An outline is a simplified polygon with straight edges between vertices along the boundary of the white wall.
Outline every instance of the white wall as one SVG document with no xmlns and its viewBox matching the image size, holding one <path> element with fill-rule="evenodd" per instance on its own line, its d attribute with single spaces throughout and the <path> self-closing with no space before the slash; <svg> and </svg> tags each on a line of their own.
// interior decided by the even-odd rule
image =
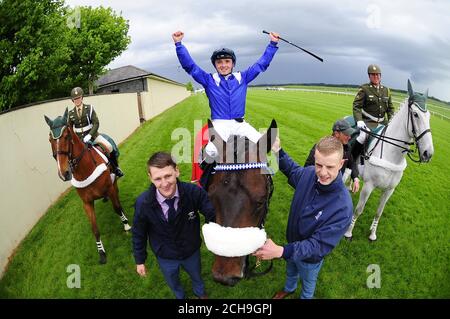
<svg viewBox="0 0 450 319">
<path fill-rule="evenodd" d="M 179 102 L 190 96 L 191 92 L 187 90 L 184 86 L 178 86 L 173 84 L 169 82 L 165 82 L 152 78 L 147 79 L 149 91 L 141 93 L 143 106 L 144 116 L 146 120 L 150 119 L 158 115 L 170 107 Z"/>
</svg>

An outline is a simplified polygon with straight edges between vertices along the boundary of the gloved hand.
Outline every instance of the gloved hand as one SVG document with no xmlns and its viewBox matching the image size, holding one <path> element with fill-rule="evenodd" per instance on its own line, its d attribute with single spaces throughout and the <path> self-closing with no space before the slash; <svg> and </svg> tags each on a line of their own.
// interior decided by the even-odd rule
<svg viewBox="0 0 450 319">
<path fill-rule="evenodd" d="M 360 130 L 359 135 L 356 139 L 359 143 L 363 145 L 367 139 L 368 135 L 367 132 L 370 132 L 370 130 L 363 121 L 359 121 L 358 120 L 357 125 Z"/>
<path fill-rule="evenodd" d="M 363 128 L 367 129 L 367 127 L 364 121 L 357 121 L 357 127 L 359 128 Z"/>
<path fill-rule="evenodd" d="M 83 139 L 84 142 L 86 143 L 91 140 L 92 137 L 91 134 L 87 134 Z"/>
</svg>

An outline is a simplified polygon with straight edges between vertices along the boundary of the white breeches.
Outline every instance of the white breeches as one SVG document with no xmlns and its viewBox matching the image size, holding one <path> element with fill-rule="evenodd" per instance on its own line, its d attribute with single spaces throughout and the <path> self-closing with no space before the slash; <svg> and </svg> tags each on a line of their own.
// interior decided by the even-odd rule
<svg viewBox="0 0 450 319">
<path fill-rule="evenodd" d="M 364 145 L 365 142 L 367 138 L 368 134 L 365 132 L 361 130 L 360 131 L 359 135 L 356 139 L 360 144 Z"/>
<path fill-rule="evenodd" d="M 244 121 L 242 122 L 238 122 L 234 120 L 222 120 L 214 120 L 212 121 L 214 128 L 216 131 L 225 142 L 232 135 L 236 135 L 246 137 L 255 144 L 261 138 L 262 134 L 259 132 L 248 123 Z M 205 148 L 207 154 L 212 157 L 216 157 L 218 154 L 218 150 L 212 142 L 208 142 Z"/>
</svg>

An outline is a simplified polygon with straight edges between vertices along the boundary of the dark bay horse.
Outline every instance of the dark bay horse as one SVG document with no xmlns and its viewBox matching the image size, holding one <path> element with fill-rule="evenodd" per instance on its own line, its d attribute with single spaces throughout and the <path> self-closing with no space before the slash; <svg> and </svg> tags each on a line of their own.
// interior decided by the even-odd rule
<svg viewBox="0 0 450 319">
<path fill-rule="evenodd" d="M 58 117 L 52 121 L 45 115 L 45 119 L 50 128 L 49 141 L 52 148 L 53 156 L 57 163 L 59 177 L 64 181 L 70 181 L 75 188 L 83 202 L 83 206 L 91 225 L 96 241 L 101 264 L 106 264 L 106 252 L 100 238 L 100 234 L 97 226 L 94 205 L 95 199 L 110 198 L 115 211 L 119 215 L 124 227 L 124 231 L 129 231 L 131 228 L 121 206 L 118 193 L 117 180 L 114 175 L 106 157 L 96 147 L 89 145 L 83 143 L 67 123 L 68 110 L 66 109 L 64 115 Z"/>
<path fill-rule="evenodd" d="M 216 161 L 215 173 L 211 177 L 207 187 L 208 193 L 216 212 L 216 223 L 204 224 L 203 233 L 207 248 L 216 255 L 212 269 L 213 280 L 223 284 L 232 286 L 249 273 L 248 256 L 264 244 L 266 236 L 263 226 L 264 220 L 268 211 L 268 206 L 273 187 L 270 171 L 267 165 L 267 154 L 271 149 L 277 135 L 277 124 L 273 119 L 270 127 L 257 143 L 250 142 L 247 138 L 231 136 L 226 143 L 216 132 L 211 122 L 208 122 L 210 139 L 218 150 L 219 155 Z"/>
</svg>

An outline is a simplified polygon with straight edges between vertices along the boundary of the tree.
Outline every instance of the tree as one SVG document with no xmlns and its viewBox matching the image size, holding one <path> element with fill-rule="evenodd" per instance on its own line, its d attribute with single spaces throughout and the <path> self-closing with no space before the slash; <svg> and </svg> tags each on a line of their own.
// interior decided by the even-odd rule
<svg viewBox="0 0 450 319">
<path fill-rule="evenodd" d="M 19 105 L 49 98 L 59 94 L 63 86 L 60 80 L 67 70 L 67 62 L 70 56 L 70 51 L 64 44 L 66 40 L 66 34 L 61 31 L 65 25 L 63 14 L 63 1 L 48 0 L 26 1 L 5 0 L 0 3 L 0 54 L 1 58 L 0 67 L 0 110 L 5 110 Z"/>
<path fill-rule="evenodd" d="M 186 89 L 189 91 L 194 92 L 194 87 L 192 83 L 193 82 L 188 82 L 186 85 Z"/>
<path fill-rule="evenodd" d="M 21 105 L 42 100 L 67 96 L 74 86 L 87 87 L 92 94 L 94 81 L 104 72 L 104 68 L 116 57 L 120 55 L 128 46 L 130 39 L 127 35 L 129 27 L 128 21 L 117 15 L 109 8 L 102 8 L 80 7 L 73 9 L 64 6 L 64 0 L 0 0 L 0 111 Z"/>
<path fill-rule="evenodd" d="M 125 50 L 130 42 L 130 38 L 127 34 L 129 29 L 128 21 L 114 13 L 111 8 L 97 7 L 99 8 L 84 7 L 74 9 L 80 13 L 80 22 L 79 26 L 71 28 L 69 34 L 69 47 L 71 50 L 71 73 L 76 75 L 75 80 L 80 86 L 84 84 L 89 87 L 89 94 L 93 94 L 93 86 L 95 82 L 101 74 L 105 73 L 105 66 L 111 62 Z M 68 18 L 75 13 L 73 10 L 67 14 Z"/>
</svg>

